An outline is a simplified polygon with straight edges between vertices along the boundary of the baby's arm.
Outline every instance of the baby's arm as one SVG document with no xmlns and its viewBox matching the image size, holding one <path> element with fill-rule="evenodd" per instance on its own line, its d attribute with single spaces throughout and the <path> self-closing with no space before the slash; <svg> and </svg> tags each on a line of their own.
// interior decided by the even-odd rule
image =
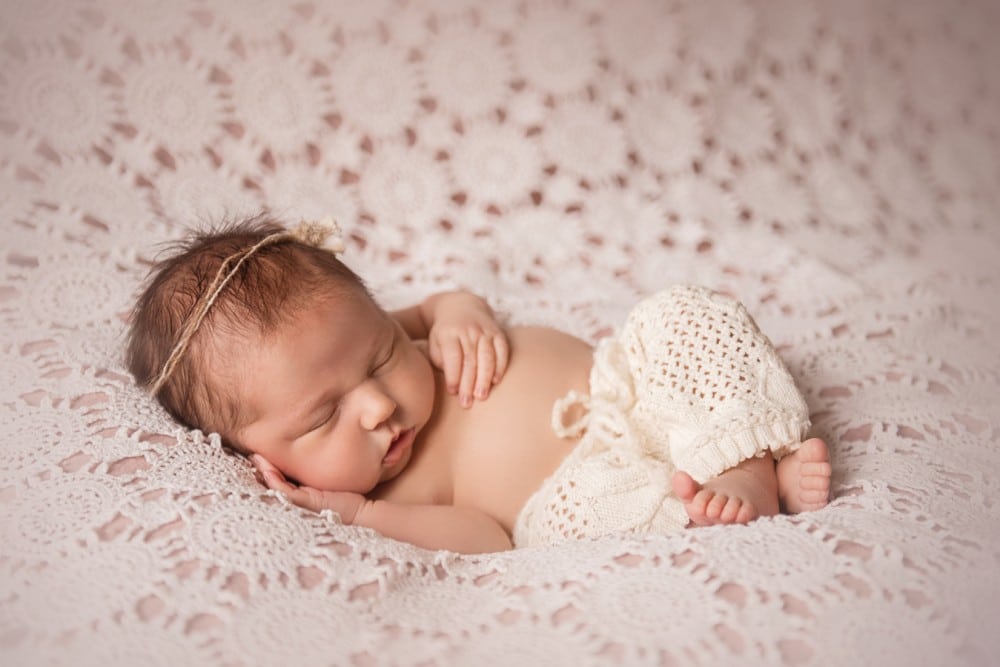
<svg viewBox="0 0 1000 667">
<path fill-rule="evenodd" d="M 428 549 L 444 549 L 460 553 L 481 553 L 508 550 L 512 547 L 511 540 L 500 524 L 487 514 L 474 509 L 442 505 L 404 504 L 381 500 L 369 500 L 359 493 L 322 491 L 289 483 L 279 471 L 260 457 L 253 457 L 268 487 L 283 492 L 294 504 L 316 511 L 330 509 L 337 513 L 345 525 L 353 525 L 371 528 L 388 537 Z"/>
<path fill-rule="evenodd" d="M 391 313 L 411 339 L 427 339 L 429 356 L 433 364 L 443 370 L 448 391 L 459 395 L 462 405 L 469 407 L 474 399 L 483 400 L 488 397 L 491 387 L 501 380 L 509 359 L 509 346 L 506 335 L 496 320 L 494 313 L 485 300 L 469 292 L 458 291 L 434 294 L 418 305 Z"/>
<path fill-rule="evenodd" d="M 484 553 L 508 550 L 512 548 L 511 538 L 497 521 L 483 512 L 470 508 L 443 505 L 413 504 L 404 504 L 387 501 L 365 499 L 350 524 L 371 528 L 386 536 L 427 549 L 444 549 L 460 553 Z"/>
</svg>

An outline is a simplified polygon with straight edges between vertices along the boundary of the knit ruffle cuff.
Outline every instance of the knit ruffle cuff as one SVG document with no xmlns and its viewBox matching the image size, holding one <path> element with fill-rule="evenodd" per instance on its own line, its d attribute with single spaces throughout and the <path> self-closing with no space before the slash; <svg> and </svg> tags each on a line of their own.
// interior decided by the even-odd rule
<svg viewBox="0 0 1000 667">
<path fill-rule="evenodd" d="M 799 413 L 773 413 L 760 422 L 745 423 L 745 428 L 735 431 L 723 431 L 699 435 L 697 439 L 672 454 L 676 468 L 688 473 L 699 484 L 708 480 L 752 457 L 758 457 L 769 453 L 777 460 L 797 450 L 810 427 L 810 421 Z"/>
</svg>

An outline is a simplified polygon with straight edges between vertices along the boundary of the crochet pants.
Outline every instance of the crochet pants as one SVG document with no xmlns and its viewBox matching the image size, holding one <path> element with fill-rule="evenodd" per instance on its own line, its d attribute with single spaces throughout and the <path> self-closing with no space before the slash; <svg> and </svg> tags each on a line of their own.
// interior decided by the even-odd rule
<svg viewBox="0 0 1000 667">
<path fill-rule="evenodd" d="M 807 406 L 774 348 L 739 302 L 707 289 L 694 286 L 676 286 L 643 300 L 631 311 L 621 332 L 598 343 L 590 378 L 590 395 L 572 392 L 553 406 L 553 429 L 562 437 L 581 437 L 578 445 L 526 503 L 516 522 L 513 536 L 516 547 L 548 544 L 574 539 L 592 538 L 614 532 L 673 532 L 686 526 L 689 517 L 670 487 L 675 470 L 683 470 L 701 483 L 753 456 L 773 455 L 776 459 L 797 449 L 810 425 Z M 584 415 L 566 424 L 569 413 Z"/>
</svg>

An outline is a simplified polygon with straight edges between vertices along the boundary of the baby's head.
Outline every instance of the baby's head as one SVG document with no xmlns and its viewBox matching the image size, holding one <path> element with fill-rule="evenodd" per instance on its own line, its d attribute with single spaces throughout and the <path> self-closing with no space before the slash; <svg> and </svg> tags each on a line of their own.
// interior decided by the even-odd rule
<svg viewBox="0 0 1000 667">
<path fill-rule="evenodd" d="M 372 301 L 362 281 L 329 250 L 321 247 L 323 232 L 307 226 L 291 232 L 269 216 L 262 215 L 194 236 L 181 245 L 178 251 L 157 265 L 134 310 L 127 348 L 127 364 L 139 385 L 150 389 L 171 415 L 188 426 L 218 432 L 235 448 L 244 449 L 234 436 L 248 418 L 243 403 L 232 389 L 240 383 L 241 359 L 256 342 L 264 340 L 299 314 L 329 299 L 348 297 Z"/>
</svg>

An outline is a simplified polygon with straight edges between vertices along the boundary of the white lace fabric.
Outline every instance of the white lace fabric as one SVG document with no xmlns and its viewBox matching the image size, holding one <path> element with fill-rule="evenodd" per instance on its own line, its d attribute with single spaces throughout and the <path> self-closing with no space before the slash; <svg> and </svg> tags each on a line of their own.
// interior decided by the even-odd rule
<svg viewBox="0 0 1000 667">
<path fill-rule="evenodd" d="M 54 0 L 0 4 L 0 600 L 0 664 L 286 664 L 538 664 L 985 665 L 1000 655 L 994 621 L 1000 611 L 1000 314 L 1000 79 L 1000 9 L 995 2 L 690 1 L 430 2 L 172 3 Z M 292 220 L 333 216 L 345 226 L 346 258 L 388 307 L 402 306 L 438 289 L 460 285 L 482 292 L 511 322 L 554 325 L 596 343 L 643 297 L 673 283 L 699 283 L 739 298 L 777 348 L 805 396 L 815 433 L 832 445 L 834 501 L 822 511 L 665 535 L 624 535 L 477 557 L 427 552 L 289 505 L 256 482 L 247 463 L 222 451 L 216 437 L 185 430 L 133 385 L 122 363 L 124 319 L 159 244 L 204 221 L 253 213 L 265 205 Z"/>
</svg>

